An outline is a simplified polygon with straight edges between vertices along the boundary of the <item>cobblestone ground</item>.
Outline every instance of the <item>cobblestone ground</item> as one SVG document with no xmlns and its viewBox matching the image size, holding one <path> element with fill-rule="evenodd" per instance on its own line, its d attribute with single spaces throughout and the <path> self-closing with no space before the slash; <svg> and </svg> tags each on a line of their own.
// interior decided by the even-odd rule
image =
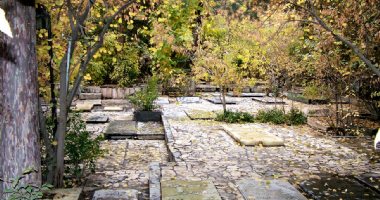
<svg viewBox="0 0 380 200">
<path fill-rule="evenodd" d="M 252 147 L 242 146 L 237 143 L 225 132 L 220 128 L 222 123 L 211 121 L 190 121 L 184 111 L 189 110 L 222 111 L 222 105 L 215 105 L 204 100 L 195 104 L 177 104 L 174 99 L 170 99 L 171 103 L 162 107 L 164 115 L 169 121 L 174 142 L 167 144 L 171 149 L 179 154 L 178 160 L 174 162 L 167 162 L 168 154 L 165 141 L 153 140 L 130 140 L 106 141 L 102 142 L 102 148 L 108 151 L 105 156 L 97 161 L 95 174 L 89 176 L 86 187 L 139 189 L 142 193 L 144 199 L 148 198 L 149 163 L 156 161 L 161 163 L 162 169 L 162 180 L 182 179 L 187 180 L 212 180 L 216 186 L 223 199 L 243 199 L 235 184 L 237 180 L 250 178 L 254 179 L 275 178 L 287 180 L 296 185 L 300 181 L 310 178 L 318 178 L 318 174 L 330 173 L 345 175 L 353 175 L 374 172 L 380 173 L 379 154 L 374 153 L 371 148 L 372 140 L 367 138 L 343 139 L 335 139 L 321 134 L 306 126 L 293 127 L 287 126 L 278 126 L 266 124 L 246 124 L 241 126 L 247 126 L 253 129 L 264 129 L 275 135 L 285 139 L 285 147 Z M 266 105 L 253 101 L 248 98 L 230 98 L 239 102 L 237 105 L 227 105 L 228 109 L 250 112 L 255 113 L 260 109 L 274 107 L 273 105 Z M 127 109 L 123 112 L 104 112 L 96 110 L 82 115 L 83 119 L 95 115 L 102 115 L 110 117 L 110 121 L 132 119 L 132 109 Z M 87 129 L 97 135 L 103 132 L 108 124 L 88 124 Z M 139 133 L 163 131 L 160 127 L 155 125 L 149 126 L 138 124 Z M 319 108 L 322 106 L 311 106 L 298 103 L 293 104 L 306 112 L 311 109 Z M 128 106 L 126 101 L 105 101 L 101 104 Z M 286 100 L 287 104 L 284 108 L 289 111 L 292 103 Z"/>
<path fill-rule="evenodd" d="M 213 110 L 221 110 L 221 105 L 214 105 L 205 101 L 199 104 L 172 104 L 164 106 L 164 113 L 169 120 L 174 138 L 174 142 L 169 145 L 180 154 L 177 164 L 169 163 L 162 167 L 162 180 L 178 179 L 195 180 L 212 179 L 223 199 L 243 199 L 235 187 L 235 181 L 248 178 L 277 178 L 287 180 L 295 184 L 309 178 L 318 178 L 318 174 L 330 173 L 344 175 L 355 175 L 370 172 L 380 172 L 380 162 L 371 162 L 368 152 L 358 150 L 369 147 L 371 139 L 353 139 L 364 146 L 349 149 L 350 145 L 341 142 L 337 139 L 322 135 L 306 126 L 297 127 L 279 126 L 264 124 L 250 124 L 242 125 L 257 129 L 264 129 L 275 135 L 285 139 L 285 147 L 252 147 L 240 146 L 225 132 L 220 127 L 221 123 L 209 121 L 192 121 L 187 118 L 183 111 L 192 109 Z M 237 99 L 241 102 L 237 105 L 227 106 L 231 109 L 254 113 L 259 109 L 269 106 L 247 100 Z M 317 108 L 319 106 L 309 106 L 303 105 L 302 110 Z M 284 108 L 289 109 L 289 104 Z"/>
<path fill-rule="evenodd" d="M 149 163 L 154 162 L 166 163 L 168 159 L 167 148 L 164 140 L 107 140 L 102 142 L 101 147 L 102 149 L 106 150 L 106 154 L 95 162 L 96 166 L 95 173 L 88 176 L 85 187 L 90 187 L 116 189 L 136 189 L 140 191 L 142 199 L 149 199 L 148 187 L 149 171 Z M 109 121 L 120 120 L 132 120 L 133 111 L 127 108 L 124 112 L 104 112 L 98 109 L 89 113 L 83 113 L 81 118 L 86 119 L 92 116 L 109 116 Z M 156 124 L 147 125 L 138 123 L 138 132 L 151 133 L 163 132 L 162 128 Z M 103 134 L 108 124 L 108 123 L 104 124 L 87 124 L 87 130 L 93 132 L 95 136 Z M 123 101 L 113 101 L 110 100 L 102 102 L 103 105 L 114 106 L 124 106 L 128 107 L 127 102 Z"/>
</svg>

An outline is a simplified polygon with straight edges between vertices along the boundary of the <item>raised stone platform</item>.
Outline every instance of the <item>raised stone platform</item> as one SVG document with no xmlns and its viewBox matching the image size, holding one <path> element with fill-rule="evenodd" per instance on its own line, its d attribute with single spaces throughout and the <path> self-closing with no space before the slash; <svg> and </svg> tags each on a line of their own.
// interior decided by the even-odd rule
<svg viewBox="0 0 380 200">
<path fill-rule="evenodd" d="M 135 121 L 123 120 L 119 120 L 115 121 L 112 121 L 108 126 L 104 134 L 107 140 L 108 139 L 123 139 L 132 138 L 136 136 L 137 134 L 137 130 L 136 123 Z"/>
<path fill-rule="evenodd" d="M 105 116 L 97 115 L 98 116 L 94 116 L 87 118 L 86 123 L 94 124 L 98 124 L 107 123 L 109 121 L 109 117 Z"/>
<path fill-rule="evenodd" d="M 246 180 L 241 180 L 236 183 L 245 200 L 307 200 L 299 191 L 286 181 L 276 180 Z"/>
<path fill-rule="evenodd" d="M 162 200 L 217 200 L 222 200 L 212 181 L 195 181 L 175 180 L 171 180 L 169 181 L 161 181 L 162 196 Z"/>
<path fill-rule="evenodd" d="M 190 111 L 185 111 L 188 117 L 192 120 L 212 120 L 216 118 L 217 116 L 217 114 L 216 113 L 211 111 L 195 110 L 188 110 Z"/>
<path fill-rule="evenodd" d="M 76 111 L 89 112 L 91 111 L 94 106 L 94 104 L 90 103 L 79 103 L 81 104 L 76 104 L 75 109 Z"/>
<path fill-rule="evenodd" d="M 223 125 L 224 130 L 232 137 L 237 141 L 243 145 L 250 146 L 262 145 L 265 146 L 282 146 L 284 145 L 284 141 L 283 139 L 266 132 L 262 129 L 244 126 L 244 127 L 237 125 Z"/>
</svg>

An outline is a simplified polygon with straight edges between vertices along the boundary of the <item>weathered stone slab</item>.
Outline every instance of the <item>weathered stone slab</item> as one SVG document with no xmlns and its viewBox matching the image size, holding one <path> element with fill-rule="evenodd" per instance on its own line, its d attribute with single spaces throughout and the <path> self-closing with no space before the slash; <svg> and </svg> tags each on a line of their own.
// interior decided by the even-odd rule
<svg viewBox="0 0 380 200">
<path fill-rule="evenodd" d="M 198 85 L 196 85 L 196 91 L 199 92 L 215 92 L 218 88 L 218 87 L 210 85 L 206 85 L 200 84 Z"/>
<path fill-rule="evenodd" d="M 107 106 L 103 108 L 104 111 L 117 112 L 125 111 L 124 110 L 124 108 L 119 106 Z"/>
<path fill-rule="evenodd" d="M 304 181 L 300 185 L 301 189 L 310 196 L 310 198 L 317 200 L 333 200 L 340 199 L 361 200 L 380 199 L 380 195 L 368 187 L 366 187 L 357 181 L 350 177 L 336 176 L 327 175 L 323 175 L 318 179 L 312 179 Z"/>
<path fill-rule="evenodd" d="M 200 103 L 201 100 L 200 97 L 177 97 L 177 101 L 181 103 L 187 104 L 192 103 Z"/>
<path fill-rule="evenodd" d="M 244 127 L 237 125 L 223 125 L 224 130 L 232 137 L 239 142 L 244 145 L 249 146 L 261 145 L 266 146 L 282 146 L 284 145 L 284 141 L 283 139 L 276 136 L 272 135 L 263 129 L 248 127 Z"/>
<path fill-rule="evenodd" d="M 99 116 L 95 116 L 89 117 L 86 121 L 86 123 L 96 124 L 103 123 L 107 123 L 109 121 L 109 117 L 105 116 L 101 116 L 97 115 Z"/>
<path fill-rule="evenodd" d="M 237 182 L 238 188 L 243 196 L 245 200 L 307 200 L 296 188 L 286 181 L 276 180 L 241 180 Z"/>
<path fill-rule="evenodd" d="M 94 106 L 94 104 L 90 103 L 79 103 L 81 104 L 76 104 L 75 109 L 75 110 L 79 111 L 90 112 Z"/>
<path fill-rule="evenodd" d="M 104 135 L 108 139 L 124 139 L 129 136 L 133 136 L 137 135 L 137 130 L 136 123 L 135 121 L 121 120 L 111 121 L 107 128 Z"/>
<path fill-rule="evenodd" d="M 285 102 L 279 98 L 269 97 L 256 97 L 252 98 L 252 100 L 267 104 L 285 104 Z"/>
<path fill-rule="evenodd" d="M 208 98 L 207 100 L 212 103 L 215 104 L 222 104 L 222 102 L 220 98 Z M 226 99 L 226 104 L 237 104 L 237 102 L 232 100 Z"/>
<path fill-rule="evenodd" d="M 137 132 L 136 139 L 145 140 L 163 140 L 165 139 L 164 128 L 161 122 L 137 122 Z"/>
<path fill-rule="evenodd" d="M 82 192 L 82 188 L 69 188 L 65 189 L 56 189 L 46 192 L 53 195 L 54 193 L 53 200 L 79 200 L 80 196 Z"/>
<path fill-rule="evenodd" d="M 380 195 L 380 174 L 376 173 L 368 173 L 370 174 L 365 174 L 355 177 L 355 179 L 356 179 L 363 184 L 378 192 Z"/>
<path fill-rule="evenodd" d="M 79 99 L 84 100 L 88 100 L 101 99 L 102 94 L 100 93 L 82 93 L 79 95 Z"/>
<path fill-rule="evenodd" d="M 167 97 L 158 97 L 154 102 L 155 104 L 160 105 L 166 105 L 170 103 L 169 100 L 169 98 Z"/>
<path fill-rule="evenodd" d="M 190 111 L 185 111 L 188 117 L 192 120 L 211 120 L 216 118 L 217 116 L 217 114 L 216 113 L 211 111 L 195 110 L 188 110 Z"/>
<path fill-rule="evenodd" d="M 331 113 L 330 109 L 314 109 L 316 110 L 312 110 L 308 111 L 308 116 L 311 117 L 326 117 L 330 115 L 331 115 Z"/>
<path fill-rule="evenodd" d="M 162 181 L 161 184 L 162 196 L 162 200 L 179 200 L 177 199 L 186 200 L 222 200 L 212 181 L 195 181 L 175 180 L 171 180 L 169 181 Z"/>
<path fill-rule="evenodd" d="M 228 93 L 227 95 L 233 97 L 263 97 L 267 94 L 263 93 L 245 93 L 235 94 L 231 92 L 232 93 Z"/>
<path fill-rule="evenodd" d="M 138 200 L 138 191 L 136 190 L 131 189 L 125 190 L 109 190 L 103 189 L 105 190 L 99 190 L 95 191 L 94 195 L 92 199 L 93 200 Z"/>
<path fill-rule="evenodd" d="M 325 124 L 316 117 L 308 117 L 307 122 L 308 125 L 312 128 L 323 132 L 327 132 L 330 126 L 326 124 Z"/>
</svg>

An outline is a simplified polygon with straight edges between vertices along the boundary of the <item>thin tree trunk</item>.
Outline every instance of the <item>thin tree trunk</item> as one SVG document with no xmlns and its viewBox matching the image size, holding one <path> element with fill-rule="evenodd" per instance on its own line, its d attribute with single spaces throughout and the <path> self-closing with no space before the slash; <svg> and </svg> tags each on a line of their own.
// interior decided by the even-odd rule
<svg viewBox="0 0 380 200">
<path fill-rule="evenodd" d="M 222 97 L 221 99 L 223 107 L 223 112 L 225 115 L 227 110 L 226 107 L 226 99 L 225 97 L 226 93 L 225 89 L 226 91 L 225 87 L 222 86 L 220 87 L 221 91 L 221 97 Z"/>
<path fill-rule="evenodd" d="M 40 154 L 38 120 L 38 87 L 37 76 L 38 78 L 36 53 L 35 49 L 36 45 L 35 3 L 33 0 L 28 1 L 14 0 L 2 0 L 2 6 L 6 13 L 6 17 L 9 21 L 13 32 L 14 38 L 10 38 L 0 33 L 0 132 L 0 178 L 7 181 L 21 175 L 24 170 L 31 167 L 39 172 L 30 174 L 21 180 L 21 184 L 30 183 L 37 185 L 41 185 L 40 158 Z M 0 186 L 0 199 L 8 197 L 3 192 L 5 188 L 10 188 L 11 184 L 3 181 Z"/>
</svg>

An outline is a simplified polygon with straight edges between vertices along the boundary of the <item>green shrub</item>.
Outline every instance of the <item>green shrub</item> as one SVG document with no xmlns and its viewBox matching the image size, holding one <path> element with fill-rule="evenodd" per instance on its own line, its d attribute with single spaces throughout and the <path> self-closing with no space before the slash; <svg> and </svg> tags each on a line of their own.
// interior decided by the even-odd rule
<svg viewBox="0 0 380 200">
<path fill-rule="evenodd" d="M 258 114 L 256 116 L 256 121 L 263 123 L 269 123 L 280 124 L 284 124 L 286 121 L 286 117 L 285 113 L 281 110 L 276 108 L 269 110 L 259 110 Z"/>
<path fill-rule="evenodd" d="M 296 108 L 292 108 L 288 114 L 286 116 L 288 125 L 299 125 L 306 124 L 307 120 L 307 118 L 303 112 Z"/>
<path fill-rule="evenodd" d="M 221 121 L 229 123 L 245 123 L 254 122 L 254 117 L 250 114 L 246 112 L 239 112 L 227 111 L 224 113 L 219 113 L 216 118 L 216 121 Z"/>
<path fill-rule="evenodd" d="M 44 184 L 41 186 L 34 185 L 29 183 L 27 184 L 21 184 L 21 180 L 25 178 L 27 175 L 38 172 L 36 170 L 32 168 L 25 169 L 21 176 L 16 177 L 9 180 L 12 186 L 11 188 L 5 188 L 4 193 L 8 195 L 8 200 L 33 200 L 42 199 L 43 195 L 43 191 L 47 191 L 54 187 L 48 184 Z M 5 181 L 5 180 L 0 179 L 0 182 Z"/>
<path fill-rule="evenodd" d="M 95 168 L 95 160 L 102 156 L 105 151 L 100 149 L 100 142 L 104 140 L 103 136 L 98 136 L 92 140 L 90 133 L 86 130 L 86 126 L 85 122 L 81 120 L 78 113 L 74 113 L 69 119 L 68 130 L 65 139 L 65 155 L 67 156 L 69 165 L 73 167 L 69 167 L 69 171 L 68 173 L 76 177 L 76 181 L 80 182 L 83 176 L 85 171 L 89 169 L 92 173 Z"/>
<path fill-rule="evenodd" d="M 128 97 L 129 101 L 139 110 L 146 111 L 150 111 L 154 109 L 155 108 L 154 104 L 154 100 L 159 96 L 157 85 L 157 80 L 154 76 L 148 80 L 146 87 L 142 89 L 143 90 L 137 92 L 133 95 Z"/>
</svg>

